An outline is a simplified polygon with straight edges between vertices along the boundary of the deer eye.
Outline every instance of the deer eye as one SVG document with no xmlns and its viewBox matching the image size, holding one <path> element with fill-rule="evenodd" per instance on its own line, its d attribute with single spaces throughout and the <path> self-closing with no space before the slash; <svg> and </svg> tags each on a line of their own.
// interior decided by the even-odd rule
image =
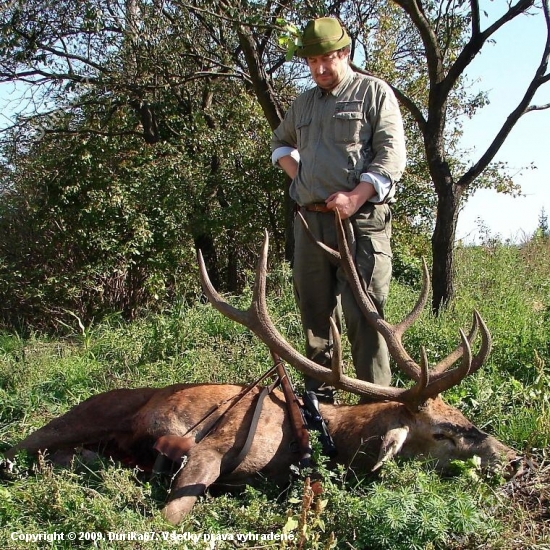
<svg viewBox="0 0 550 550">
<path fill-rule="evenodd" d="M 434 440 L 438 441 L 442 441 L 446 440 L 451 442 L 455 444 L 454 438 L 444 433 L 438 432 L 433 434 L 433 436 Z"/>
</svg>

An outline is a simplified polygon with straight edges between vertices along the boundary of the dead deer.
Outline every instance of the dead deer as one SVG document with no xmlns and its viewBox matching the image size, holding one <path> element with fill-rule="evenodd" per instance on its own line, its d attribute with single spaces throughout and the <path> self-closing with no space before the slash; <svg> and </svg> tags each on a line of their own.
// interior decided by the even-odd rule
<svg viewBox="0 0 550 550">
<path fill-rule="evenodd" d="M 273 351 L 298 370 L 369 401 L 365 404 L 345 405 L 319 404 L 338 452 L 335 460 L 359 472 L 372 472 L 394 456 L 431 458 L 439 469 L 444 470 L 452 460 L 479 456 L 484 467 L 509 464 L 516 459 L 516 453 L 493 437 L 479 430 L 456 409 L 445 403 L 439 395 L 479 369 L 490 351 L 491 336 L 479 313 L 475 312 L 472 329 L 467 337 L 461 330 L 461 345 L 430 370 L 424 350 L 419 364 L 403 349 L 402 334 L 418 317 L 428 297 L 429 277 L 425 263 L 423 288 L 415 306 L 403 321 L 393 325 L 381 318 L 363 288 L 355 270 L 340 220 L 337 216 L 340 253 L 332 251 L 335 261 L 341 261 L 364 314 L 383 336 L 398 368 L 414 381 L 410 388 L 384 387 L 346 376 L 342 367 L 342 351 L 338 332 L 333 322 L 334 357 L 331 370 L 319 366 L 293 348 L 274 326 L 266 306 L 266 285 L 268 238 L 267 233 L 258 264 L 252 302 L 247 310 L 235 309 L 212 287 L 200 252 L 199 263 L 203 288 L 212 305 L 224 315 L 249 328 Z M 214 483 L 231 484 L 254 483 L 260 476 L 284 483 L 297 456 L 291 450 L 294 438 L 283 394 L 277 389 L 265 397 L 256 432 L 246 455 L 242 456 L 253 415 L 253 405 L 262 391 L 258 384 L 247 387 L 230 384 L 176 384 L 162 388 L 117 389 L 91 397 L 25 438 L 6 453 L 6 459 L 13 460 L 19 451 L 37 452 L 74 451 L 79 448 L 90 449 L 146 467 L 154 461 L 158 450 L 183 465 L 174 475 L 167 505 L 162 511 L 166 519 L 175 525 L 191 510 L 197 498 Z M 472 355 L 471 346 L 478 330 L 481 334 L 481 345 L 477 354 Z M 452 367 L 461 358 L 460 365 Z"/>
</svg>

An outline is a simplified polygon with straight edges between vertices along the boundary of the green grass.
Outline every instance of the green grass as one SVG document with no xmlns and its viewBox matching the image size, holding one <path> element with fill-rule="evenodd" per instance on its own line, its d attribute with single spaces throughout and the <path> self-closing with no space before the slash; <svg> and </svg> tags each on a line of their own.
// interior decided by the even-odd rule
<svg viewBox="0 0 550 550">
<path fill-rule="evenodd" d="M 549 548 L 547 451 L 550 441 L 550 245 L 544 240 L 518 247 L 496 244 L 458 249 L 456 297 L 451 307 L 436 319 L 427 311 L 405 337 L 405 344 L 415 358 L 424 344 L 431 362 L 438 361 L 458 344 L 458 327 L 469 328 L 473 308 L 479 309 L 494 337 L 494 349 L 484 368 L 445 395 L 446 400 L 462 410 L 475 424 L 538 461 L 541 467 L 523 481 L 504 484 L 499 479 L 486 479 L 470 464 L 462 465 L 462 473 L 452 478 L 440 478 L 427 463 L 389 463 L 379 475 L 359 479 L 347 471 L 326 472 L 322 497 L 312 497 L 305 479 L 297 477 L 285 493 L 267 481 L 238 495 L 204 496 L 177 530 L 163 521 L 159 512 L 165 501 L 168 481 L 123 468 L 106 459 L 88 467 L 77 462 L 69 469 L 53 468 L 44 461 L 20 456 L 17 471 L 0 482 L 0 543 L 3 548 L 23 549 L 30 545 L 10 533 L 51 533 L 88 532 L 95 540 L 39 542 L 35 548 L 166 548 L 166 541 L 105 541 L 106 533 L 165 533 L 169 536 L 203 533 L 291 534 L 295 540 L 200 543 L 184 540 L 176 542 L 178 548 L 205 548 L 266 547 L 282 548 L 467 549 Z M 0 334 L 0 450 L 5 450 L 33 430 L 92 394 L 118 387 L 160 386 L 178 382 L 251 382 L 271 364 L 268 351 L 247 330 L 220 316 L 208 304 L 179 302 L 163 315 L 151 315 L 128 324 L 114 317 L 104 323 L 81 330 L 75 318 L 73 334 L 59 340 L 36 335 L 23 339 L 14 334 Z M 301 329 L 291 290 L 289 269 L 284 266 L 270 276 L 269 303 L 273 320 L 289 340 L 301 348 Z M 388 320 L 397 322 L 414 303 L 417 291 L 395 282 L 388 306 Z M 232 301 L 246 307 L 251 296 L 247 294 Z M 297 386 L 301 383 L 298 375 L 293 375 Z"/>
</svg>

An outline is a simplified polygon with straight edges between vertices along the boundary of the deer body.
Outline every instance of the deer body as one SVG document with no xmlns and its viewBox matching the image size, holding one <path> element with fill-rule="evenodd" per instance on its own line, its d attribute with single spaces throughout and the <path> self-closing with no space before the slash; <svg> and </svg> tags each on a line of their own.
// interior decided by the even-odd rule
<svg viewBox="0 0 550 550">
<path fill-rule="evenodd" d="M 255 388 L 225 414 L 209 434 L 204 435 L 225 410 L 223 406 L 201 423 L 209 411 L 237 395 L 244 387 L 236 385 L 198 384 L 179 384 L 162 388 L 117 389 L 91 397 L 30 435 L 6 453 L 6 458 L 13 459 L 17 452 L 24 449 L 31 453 L 62 451 L 74 452 L 76 448 L 83 447 L 112 455 L 146 468 L 152 467 L 156 453 L 152 446 L 163 436 L 189 437 L 196 442 L 185 452 L 187 463 L 174 478 L 169 501 L 163 512 L 169 521 L 176 523 L 191 509 L 197 497 L 215 482 L 233 485 L 253 482 L 260 476 L 280 483 L 289 480 L 290 466 L 299 459 L 293 449 L 294 438 L 282 392 L 275 390 L 265 399 L 256 433 L 250 451 L 233 470 L 234 461 L 247 436 L 255 399 L 260 389 Z M 338 450 L 336 461 L 352 468 L 358 473 L 367 473 L 376 465 L 395 455 L 432 457 L 443 470 L 450 460 L 479 455 L 486 466 L 494 466 L 504 459 L 511 460 L 515 455 L 513 451 L 473 426 L 458 410 L 437 399 L 415 414 L 401 404 L 393 402 L 370 403 L 357 405 L 337 405 L 321 404 L 321 410 Z"/>
</svg>

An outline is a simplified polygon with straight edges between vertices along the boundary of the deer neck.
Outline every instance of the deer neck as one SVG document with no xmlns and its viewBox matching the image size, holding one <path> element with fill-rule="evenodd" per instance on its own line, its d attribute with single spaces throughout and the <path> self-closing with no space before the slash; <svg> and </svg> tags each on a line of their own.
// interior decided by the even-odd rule
<svg viewBox="0 0 550 550">
<path fill-rule="evenodd" d="M 381 402 L 357 405 L 338 405 L 320 404 L 321 413 L 327 424 L 329 432 L 333 439 L 338 452 L 337 461 L 342 463 L 355 465 L 359 462 L 363 462 L 362 466 L 367 469 L 376 462 L 382 438 L 389 430 L 405 423 L 408 412 L 402 404 L 394 402 Z"/>
</svg>

